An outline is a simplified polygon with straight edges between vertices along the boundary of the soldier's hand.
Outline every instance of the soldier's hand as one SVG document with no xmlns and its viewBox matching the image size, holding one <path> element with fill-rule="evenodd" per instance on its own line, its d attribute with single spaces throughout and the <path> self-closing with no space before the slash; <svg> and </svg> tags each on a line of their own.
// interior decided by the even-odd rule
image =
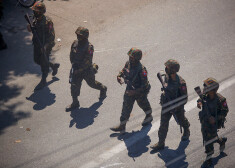
<svg viewBox="0 0 235 168">
<path fill-rule="evenodd" d="M 133 96 L 137 93 L 136 92 L 135 90 L 129 90 L 125 92 L 127 93 L 126 94 L 129 96 Z"/>
<path fill-rule="evenodd" d="M 120 85 L 122 85 L 124 83 L 121 78 L 122 77 L 117 77 L 117 80 Z"/>
<path fill-rule="evenodd" d="M 216 124 L 214 123 L 216 122 L 214 117 L 212 116 L 210 116 L 209 121 L 210 124 L 212 125 Z"/>
<path fill-rule="evenodd" d="M 30 25 L 28 23 L 27 28 L 27 30 L 30 32 L 32 32 Z"/>
<path fill-rule="evenodd" d="M 197 102 L 197 106 L 200 110 L 202 106 L 202 102 Z"/>
</svg>

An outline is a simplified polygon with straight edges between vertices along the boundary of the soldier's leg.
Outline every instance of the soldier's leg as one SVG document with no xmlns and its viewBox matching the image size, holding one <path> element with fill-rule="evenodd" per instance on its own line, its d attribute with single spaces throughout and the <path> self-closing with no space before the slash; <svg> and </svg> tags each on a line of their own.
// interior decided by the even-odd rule
<svg viewBox="0 0 235 168">
<path fill-rule="evenodd" d="M 182 140 L 184 141 L 189 139 L 190 133 L 190 129 L 189 131 L 190 124 L 188 120 L 185 116 L 185 111 L 184 109 L 180 109 L 182 110 L 178 111 L 175 113 L 180 125 L 180 126 L 184 128 L 184 131 L 183 135 L 181 139 Z"/>
<path fill-rule="evenodd" d="M 34 60 L 36 64 L 40 65 L 41 69 L 42 75 L 41 81 L 39 83 L 35 88 L 35 90 L 39 90 L 46 86 L 47 82 L 46 81 L 47 75 L 48 77 L 49 67 L 45 59 L 44 58 L 44 57 L 39 46 L 34 46 Z"/>
<path fill-rule="evenodd" d="M 205 162 L 204 161 L 205 166 L 210 166 L 212 163 L 212 159 L 211 159 L 214 152 L 214 145 L 212 145 L 216 142 L 217 138 L 217 131 L 213 129 L 215 128 L 207 122 L 203 122 L 202 126 L 202 130 L 204 142 L 205 148 L 205 152 L 207 155 Z"/>
<path fill-rule="evenodd" d="M 66 107 L 66 111 L 70 111 L 76 108 L 79 108 L 80 106 L 80 104 L 78 100 L 78 96 L 80 96 L 80 91 L 82 83 L 83 78 L 79 76 L 79 77 L 75 75 L 74 74 L 73 81 L 71 84 L 71 92 L 72 100 L 73 100 L 71 105 L 70 105 Z"/>
<path fill-rule="evenodd" d="M 124 97 L 123 103 L 121 116 L 120 119 L 120 124 L 118 126 L 110 128 L 113 131 L 121 131 L 121 132 L 125 131 L 126 123 L 128 120 L 130 116 L 131 111 L 132 111 L 135 100 L 135 97 L 133 96 L 129 96 L 125 94 Z"/>
<path fill-rule="evenodd" d="M 57 74 L 59 66 L 61 65 L 57 63 L 54 63 L 54 64 L 49 61 L 49 59 L 52 49 L 53 46 L 48 46 L 48 47 L 45 52 L 46 55 L 48 59 L 49 65 L 49 66 L 52 70 L 53 71 L 52 74 L 54 76 Z"/>
<path fill-rule="evenodd" d="M 104 99 L 106 97 L 107 87 L 105 86 L 101 83 L 95 80 L 95 74 L 92 72 L 91 72 L 86 76 L 85 75 L 84 79 L 90 87 L 95 89 L 100 90 L 100 99 Z"/>
<path fill-rule="evenodd" d="M 152 149 L 155 150 L 159 150 L 164 149 L 165 145 L 165 140 L 167 135 L 169 124 L 170 119 L 172 115 L 170 112 L 166 112 L 166 113 L 161 114 L 161 117 L 159 130 L 158 132 L 159 142 L 151 146 Z M 163 112 L 163 109 L 162 110 Z"/>
<path fill-rule="evenodd" d="M 146 115 L 144 121 L 143 119 L 142 126 L 143 126 L 147 125 L 151 123 L 153 119 L 152 114 L 152 109 L 148 100 L 147 95 L 148 94 L 144 94 L 139 96 L 136 98 L 137 103 L 141 109 L 145 112 Z"/>
</svg>

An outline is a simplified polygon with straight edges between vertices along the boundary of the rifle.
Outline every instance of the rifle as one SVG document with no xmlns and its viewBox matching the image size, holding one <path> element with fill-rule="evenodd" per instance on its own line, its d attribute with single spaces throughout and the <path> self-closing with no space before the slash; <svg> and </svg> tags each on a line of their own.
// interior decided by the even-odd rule
<svg viewBox="0 0 235 168">
<path fill-rule="evenodd" d="M 42 43 L 39 38 L 38 34 L 35 28 L 32 23 L 32 22 L 29 17 L 28 13 L 24 15 L 25 18 L 29 25 L 32 31 L 34 37 L 35 36 L 39 44 L 41 49 L 42 49 L 42 53 L 47 64 L 49 65 L 49 62 L 47 56 L 46 56 L 44 47 Z"/>
<path fill-rule="evenodd" d="M 126 73 L 130 74 L 129 73 L 129 69 L 125 68 L 125 72 L 123 74 L 124 83 L 128 85 L 126 86 L 129 86 L 133 89 L 135 90 L 135 88 L 132 83 L 133 82 L 128 79 L 129 78 L 127 74 Z M 134 81 L 138 74 L 137 72 L 137 75 L 134 77 L 133 81 Z"/>
<path fill-rule="evenodd" d="M 161 91 L 165 91 L 166 89 L 165 82 L 163 82 L 162 76 L 160 72 L 159 73 L 158 71 L 157 76 L 159 80 L 162 85 Z M 180 125 L 180 131 L 182 134 L 182 127 L 179 123 L 178 119 L 174 111 L 175 111 L 173 108 L 172 113 L 174 118 L 177 124 Z M 172 101 L 167 97 L 166 96 L 167 102 Z"/>
</svg>

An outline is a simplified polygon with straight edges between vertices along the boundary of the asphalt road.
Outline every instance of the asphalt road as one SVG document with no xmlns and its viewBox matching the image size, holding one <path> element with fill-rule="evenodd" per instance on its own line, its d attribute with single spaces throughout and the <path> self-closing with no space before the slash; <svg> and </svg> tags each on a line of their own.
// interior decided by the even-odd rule
<svg viewBox="0 0 235 168">
<path fill-rule="evenodd" d="M 215 145 L 215 153 L 213 159 L 214 167 L 234 167 L 235 115 L 234 95 L 235 87 L 235 0 L 229 0 L 138 0 L 127 0 L 123 1 L 107 0 L 98 1 L 92 0 L 45 1 L 47 12 L 54 22 L 56 34 L 56 39 L 60 38 L 61 42 L 57 42 L 53 52 L 52 60 L 61 64 L 57 78 L 48 77 L 48 86 L 41 91 L 33 92 L 34 88 L 40 79 L 40 68 L 33 63 L 33 52 L 31 42 L 31 34 L 27 32 L 23 15 L 31 10 L 15 6 L 15 0 L 5 1 L 5 17 L 0 28 L 8 45 L 8 49 L 0 52 L 0 95 L 0 167 L 5 168 L 63 168 L 84 167 L 121 168 L 138 167 L 142 168 L 157 167 L 200 167 L 205 157 L 196 106 L 196 95 L 192 89 L 198 85 L 202 86 L 202 81 L 208 77 L 213 77 L 220 81 L 221 94 L 226 97 L 230 111 L 227 118 L 226 128 L 218 133 L 228 137 L 227 145 L 225 151 L 227 156 L 223 157 L 218 154 L 218 145 Z M 171 121 L 166 142 L 167 148 L 160 152 L 152 153 L 149 147 L 158 141 L 157 132 L 159 127 L 160 111 L 159 99 L 160 95 L 160 85 L 156 76 L 157 72 L 164 69 L 164 62 L 171 58 L 178 60 L 181 66 L 179 74 L 186 80 L 189 94 L 189 101 L 186 107 L 186 115 L 191 124 L 191 131 L 190 142 L 180 142 L 181 135 L 178 127 L 174 120 Z M 132 47 L 139 47 L 144 53 L 142 63 L 147 67 L 149 80 L 152 86 L 149 96 L 149 100 L 153 109 L 154 120 L 152 125 L 142 128 L 141 123 L 145 116 L 141 109 L 135 105 L 130 119 L 127 125 L 128 134 L 122 135 L 114 134 L 108 129 L 119 123 L 125 86 L 120 86 L 116 81 L 116 76 L 128 59 L 127 52 Z M 90 42 L 95 46 L 94 60 L 99 66 L 99 72 L 95 77 L 108 87 L 108 96 L 102 103 L 98 100 L 99 92 L 90 88 L 84 81 L 79 99 L 81 108 L 67 113 L 64 110 L 67 105 L 71 103 L 70 88 L 68 81 L 68 76 L 71 65 L 69 59 L 70 46 L 76 37 L 74 32 L 79 25 L 88 27 L 90 31 Z"/>
</svg>

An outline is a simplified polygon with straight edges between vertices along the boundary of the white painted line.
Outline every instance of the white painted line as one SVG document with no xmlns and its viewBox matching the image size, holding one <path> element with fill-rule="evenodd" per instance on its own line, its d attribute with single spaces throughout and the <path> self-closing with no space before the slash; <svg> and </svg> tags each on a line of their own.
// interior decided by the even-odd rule
<svg viewBox="0 0 235 168">
<path fill-rule="evenodd" d="M 158 120 L 152 125 L 152 129 L 148 132 L 148 127 L 145 127 L 141 132 L 137 133 L 133 136 L 126 140 L 125 139 L 125 143 L 123 142 L 121 142 L 116 145 L 107 151 L 103 153 L 98 156 L 93 160 L 82 166 L 80 167 L 83 168 L 92 168 L 97 167 L 117 154 L 123 151 L 128 147 L 133 145 L 139 141 L 141 139 L 145 137 L 144 135 L 148 134 L 149 135 L 155 132 L 155 133 L 157 132 L 160 125 L 160 120 Z M 235 84 L 235 76 L 234 76 L 220 84 L 219 92 L 221 92 L 227 88 Z M 185 106 L 186 113 L 196 108 L 196 102 L 198 98 L 199 97 L 196 97 L 188 102 Z M 172 117 L 170 121 L 174 120 L 173 119 L 173 117 Z"/>
</svg>

